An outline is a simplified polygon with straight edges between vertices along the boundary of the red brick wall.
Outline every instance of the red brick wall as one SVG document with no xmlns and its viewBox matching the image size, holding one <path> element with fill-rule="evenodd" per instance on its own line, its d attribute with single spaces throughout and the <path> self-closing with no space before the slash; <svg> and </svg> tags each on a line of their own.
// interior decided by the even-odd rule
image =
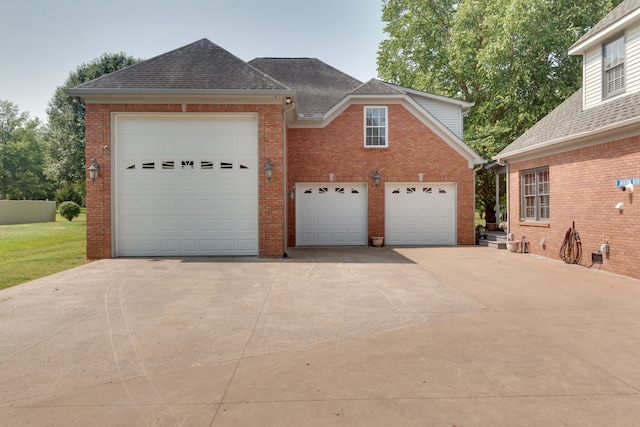
<svg viewBox="0 0 640 427">
<path fill-rule="evenodd" d="M 559 154 L 509 165 L 509 219 L 510 230 L 518 241 L 525 235 L 532 253 L 559 259 L 559 252 L 566 233 L 574 221 L 580 236 L 583 251 L 582 265 L 591 265 L 591 252 L 597 252 L 601 244 L 608 242 L 610 246 L 610 254 L 604 254 L 603 265 L 593 264 L 595 268 L 640 279 L 640 215 L 640 187 L 634 194 L 623 192 L 615 186 L 616 179 L 640 178 L 640 136 Z M 529 224 L 520 220 L 520 171 L 549 166 L 550 192 L 550 220 L 548 224 Z M 620 211 L 614 208 L 620 202 L 624 202 L 624 210 Z M 543 237 L 547 240 L 544 247 L 538 244 Z"/>
<path fill-rule="evenodd" d="M 92 259 L 110 258 L 114 256 L 112 252 L 111 183 L 111 112 L 182 112 L 181 104 L 160 104 L 156 105 L 138 104 L 86 104 L 86 154 L 87 168 L 91 163 L 91 159 L 95 157 L 100 165 L 100 175 L 94 183 L 87 178 L 87 258 Z M 274 167 L 273 179 L 268 183 L 263 172 L 259 174 L 259 257 L 281 257 L 284 252 L 284 213 L 282 164 L 283 160 L 283 148 L 282 105 L 187 105 L 187 112 L 247 112 L 258 113 L 258 141 L 259 157 L 258 166 L 261 172 L 269 157 Z"/>
<path fill-rule="evenodd" d="M 424 173 L 423 182 L 457 182 L 457 242 L 461 245 L 475 244 L 473 170 L 468 167 L 468 162 L 401 105 L 390 105 L 388 112 L 389 127 L 388 148 L 364 148 L 364 105 L 351 105 L 324 129 L 288 129 L 287 154 L 288 165 L 287 188 L 291 190 L 296 182 L 329 182 L 329 173 L 335 173 L 334 182 L 369 182 L 368 206 L 369 212 L 368 236 L 384 236 L 384 182 L 418 182 L 418 173 Z M 295 200 L 288 199 L 288 244 L 293 247 L 296 241 L 295 230 Z M 377 168 L 381 177 L 381 185 L 376 188 L 373 182 L 373 176 Z"/>
</svg>

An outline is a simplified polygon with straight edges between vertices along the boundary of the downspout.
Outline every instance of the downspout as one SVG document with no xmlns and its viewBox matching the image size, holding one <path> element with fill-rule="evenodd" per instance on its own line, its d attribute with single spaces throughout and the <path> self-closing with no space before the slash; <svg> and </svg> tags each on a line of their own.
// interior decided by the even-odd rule
<svg viewBox="0 0 640 427">
<path fill-rule="evenodd" d="M 503 159 L 498 159 L 497 161 L 498 165 L 506 167 L 505 173 L 506 189 L 506 204 L 507 222 L 507 226 L 506 235 L 509 236 L 510 232 L 510 224 L 511 220 L 510 211 L 510 198 L 509 187 L 510 189 L 509 180 L 510 182 L 509 175 L 509 164 Z"/>
<path fill-rule="evenodd" d="M 283 235 L 284 240 L 283 244 L 284 250 L 283 257 L 287 259 L 288 255 L 287 253 L 288 247 L 288 205 L 289 201 L 288 194 L 288 178 L 287 174 L 288 170 L 287 159 L 287 129 L 286 116 L 287 112 L 295 108 L 295 102 L 293 102 L 287 107 L 286 100 L 292 101 L 290 97 L 285 98 L 285 108 L 283 109 L 282 122 L 282 137 L 283 159 L 283 193 L 284 201 L 283 205 L 284 231 Z"/>
</svg>

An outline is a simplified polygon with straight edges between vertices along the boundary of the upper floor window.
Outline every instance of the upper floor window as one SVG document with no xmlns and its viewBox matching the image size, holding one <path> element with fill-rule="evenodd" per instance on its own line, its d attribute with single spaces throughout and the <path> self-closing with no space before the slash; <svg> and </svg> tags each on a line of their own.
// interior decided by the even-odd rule
<svg viewBox="0 0 640 427">
<path fill-rule="evenodd" d="M 388 128 L 388 118 L 387 107 L 365 107 L 365 147 L 387 147 L 388 141 L 387 142 Z"/>
<path fill-rule="evenodd" d="M 550 217 L 550 194 L 549 171 L 547 167 L 543 169 L 532 170 L 523 172 L 521 176 L 521 213 L 522 219 L 532 221 L 549 221 Z"/>
<path fill-rule="evenodd" d="M 624 35 L 623 35 L 609 42 L 604 45 L 604 80 L 603 84 L 604 88 L 604 97 L 606 98 L 624 92 L 625 88 L 625 46 Z"/>
</svg>

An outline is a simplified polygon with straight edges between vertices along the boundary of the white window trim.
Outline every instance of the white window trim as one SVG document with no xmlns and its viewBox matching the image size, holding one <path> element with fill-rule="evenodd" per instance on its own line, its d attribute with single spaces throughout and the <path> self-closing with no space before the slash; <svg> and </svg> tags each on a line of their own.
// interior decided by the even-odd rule
<svg viewBox="0 0 640 427">
<path fill-rule="evenodd" d="M 365 106 L 363 111 L 364 115 L 364 139 L 363 143 L 365 148 L 387 148 L 389 145 L 389 131 L 388 110 L 387 106 L 379 106 Z M 377 126 L 375 127 L 367 125 L 367 110 L 370 109 L 384 109 L 385 115 L 385 126 Z M 385 145 L 367 145 L 367 128 L 379 128 L 385 130 Z"/>
<path fill-rule="evenodd" d="M 548 223 L 550 220 L 550 212 L 551 208 L 550 197 L 550 186 L 549 167 L 543 167 L 541 168 L 533 169 L 521 171 L 520 176 L 520 184 L 521 192 L 520 196 L 521 212 L 521 221 L 538 222 L 544 222 Z M 525 182 L 524 177 L 529 174 L 534 174 L 535 178 L 533 185 L 534 187 L 534 193 L 527 197 L 533 197 L 535 217 L 526 217 L 525 190 Z M 541 207 L 540 196 L 545 194 L 549 199 L 549 218 L 541 218 Z M 547 172 L 547 184 L 549 187 L 549 192 L 542 194 L 540 192 L 540 185 L 539 178 L 541 172 Z"/>
<path fill-rule="evenodd" d="M 626 48 L 627 47 L 626 42 L 625 34 L 621 34 L 609 40 L 602 45 L 602 79 L 603 99 L 610 98 L 625 92 L 626 90 L 626 62 L 627 57 Z M 607 69 L 607 47 L 612 44 L 621 40 L 622 40 L 624 51 L 624 55 L 622 59 L 622 63 L 617 64 Z M 608 86 L 609 82 L 608 77 L 608 71 L 616 68 L 622 66 L 622 87 L 610 92 L 608 90 Z"/>
</svg>

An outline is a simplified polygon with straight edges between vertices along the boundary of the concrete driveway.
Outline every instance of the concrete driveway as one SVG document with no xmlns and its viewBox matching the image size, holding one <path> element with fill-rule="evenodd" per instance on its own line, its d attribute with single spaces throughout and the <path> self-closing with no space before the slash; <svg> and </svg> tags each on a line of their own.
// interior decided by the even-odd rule
<svg viewBox="0 0 640 427">
<path fill-rule="evenodd" d="M 287 259 L 129 259 L 103 260 L 0 292 L 0 426 L 269 426 L 280 425 L 313 426 L 632 426 L 640 421 L 640 281 L 543 258 L 478 247 L 451 248 L 363 248 L 291 249 Z"/>
</svg>

